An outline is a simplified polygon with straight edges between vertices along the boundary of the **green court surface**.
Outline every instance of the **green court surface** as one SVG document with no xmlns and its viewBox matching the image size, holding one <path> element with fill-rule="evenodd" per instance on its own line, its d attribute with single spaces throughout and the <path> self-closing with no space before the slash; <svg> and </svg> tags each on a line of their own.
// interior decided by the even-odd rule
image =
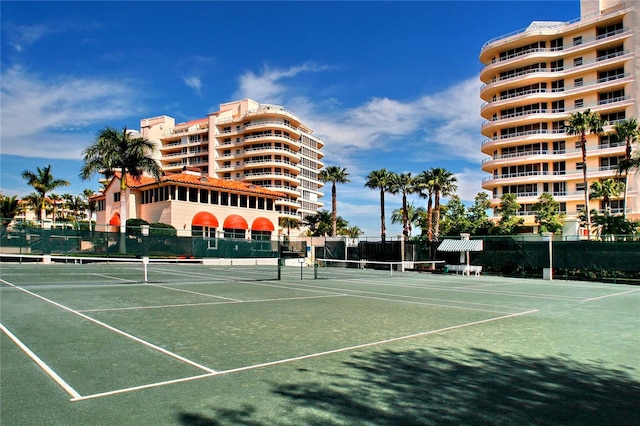
<svg viewBox="0 0 640 426">
<path fill-rule="evenodd" d="M 149 270 L 147 283 L 141 264 L 74 264 L 0 263 L 1 332 L 0 423 L 4 425 L 352 425 L 529 424 L 542 425 L 640 425 L 640 287 L 600 283 L 523 279 L 333 268 L 318 270 L 315 280 L 313 268 L 284 267 L 279 281 L 276 266 L 232 267 L 200 265 L 159 265 Z"/>
</svg>

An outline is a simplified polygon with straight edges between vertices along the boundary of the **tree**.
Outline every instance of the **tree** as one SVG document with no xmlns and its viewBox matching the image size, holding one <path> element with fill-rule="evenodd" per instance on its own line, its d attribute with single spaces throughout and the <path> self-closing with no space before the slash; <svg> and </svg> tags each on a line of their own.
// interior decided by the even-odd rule
<svg viewBox="0 0 640 426">
<path fill-rule="evenodd" d="M 491 206 L 491 202 L 487 193 L 485 192 L 479 192 L 474 199 L 474 204 L 468 208 L 468 219 L 471 226 L 470 233 L 474 235 L 490 235 L 494 227 L 493 223 L 489 218 L 487 212 Z"/>
<path fill-rule="evenodd" d="M 385 209 L 385 193 L 389 191 L 392 177 L 392 173 L 383 168 L 383 169 L 371 171 L 366 178 L 367 180 L 363 186 L 373 189 L 379 189 L 380 197 L 380 209 L 381 231 L 381 240 L 384 242 L 386 238 Z"/>
<path fill-rule="evenodd" d="M 310 236 L 325 236 L 330 235 L 332 228 L 332 217 L 331 213 L 325 210 L 321 210 L 315 214 L 305 216 L 302 222 L 302 224 L 308 228 Z M 347 227 L 348 227 L 348 222 L 341 217 L 336 217 L 336 225 L 338 232 Z"/>
<path fill-rule="evenodd" d="M 411 176 L 411 172 L 402 174 L 393 173 L 391 179 L 391 183 L 388 191 L 393 194 L 402 193 L 402 207 L 399 211 L 403 214 L 402 220 L 403 230 L 403 236 L 406 238 L 410 236 L 411 232 L 411 227 L 408 214 L 409 213 L 407 203 L 407 195 L 415 191 L 415 178 Z"/>
<path fill-rule="evenodd" d="M 421 207 L 416 208 L 413 203 L 407 203 L 406 210 L 402 208 L 396 209 L 392 212 L 392 223 L 404 223 L 405 219 L 407 222 L 407 226 L 408 232 L 406 237 L 411 237 L 412 233 L 412 224 L 420 225 L 422 223 L 422 219 L 426 213 L 425 209 Z"/>
<path fill-rule="evenodd" d="M 585 209 L 587 221 L 587 235 L 590 235 L 591 229 L 591 225 L 588 190 L 587 169 L 586 138 L 586 133 L 597 134 L 603 134 L 603 129 L 608 123 L 602 120 L 598 112 L 590 112 L 590 108 L 583 112 L 572 113 L 565 124 L 566 128 L 566 133 L 570 135 L 578 135 L 580 143 L 582 155 L 582 167 L 583 173 L 584 195 Z"/>
<path fill-rule="evenodd" d="M 2 228 L 1 230 L 3 234 L 5 229 L 6 229 L 18 212 L 18 208 L 19 202 L 16 195 L 11 197 L 0 194 L 0 216 Z"/>
<path fill-rule="evenodd" d="M 279 224 L 283 229 L 286 228 L 287 230 L 287 237 L 291 236 L 290 235 L 290 230 L 293 229 L 299 229 L 301 224 L 300 220 L 296 218 L 290 217 L 281 217 L 279 220 Z"/>
<path fill-rule="evenodd" d="M 83 196 L 86 200 L 86 206 L 88 211 L 88 215 L 89 231 L 92 231 L 92 220 L 93 214 L 96 209 L 96 201 L 90 198 L 94 195 L 94 191 L 88 188 L 87 188 L 85 189 L 84 189 L 82 194 Z"/>
<path fill-rule="evenodd" d="M 85 209 L 87 205 L 83 198 L 80 196 L 75 196 L 71 195 L 68 197 L 66 197 L 66 207 L 70 209 L 73 213 L 74 221 L 75 221 L 76 229 L 79 229 L 79 212 Z"/>
<path fill-rule="evenodd" d="M 497 233 L 504 235 L 511 235 L 516 234 L 521 231 L 524 223 L 524 219 L 517 216 L 520 208 L 516 194 L 511 193 L 507 193 L 502 195 L 498 211 L 501 217 L 498 224 Z"/>
<path fill-rule="evenodd" d="M 426 217 L 424 225 L 422 229 L 424 235 L 426 233 L 428 241 L 433 241 L 433 194 L 434 190 L 433 183 L 433 175 L 431 171 L 423 171 L 417 176 L 416 189 L 421 198 L 427 198 L 427 206 Z"/>
<path fill-rule="evenodd" d="M 433 236 L 435 240 L 439 239 L 440 204 L 440 198 L 453 195 L 457 188 L 456 184 L 457 180 L 452 173 L 443 168 L 432 168 L 431 171 L 434 199 Z"/>
<path fill-rule="evenodd" d="M 617 197 L 624 191 L 625 184 L 613 179 L 605 179 L 605 180 L 593 182 L 590 187 L 590 198 L 601 199 L 603 200 L 603 207 L 606 213 L 610 211 L 610 199 Z"/>
<path fill-rule="evenodd" d="M 563 226 L 562 220 L 564 216 L 564 214 L 560 212 L 560 204 L 554 199 L 553 195 L 547 192 L 543 192 L 540 196 L 537 203 L 533 205 L 533 210 L 535 213 L 535 220 L 539 225 L 539 233 L 548 232 L 558 233 L 562 230 Z"/>
<path fill-rule="evenodd" d="M 363 234 L 363 231 L 357 226 L 351 226 L 345 228 L 341 230 L 340 234 L 346 236 L 350 238 L 355 239 L 359 237 Z"/>
<path fill-rule="evenodd" d="M 348 178 L 349 174 L 347 173 L 345 168 L 341 168 L 337 166 L 329 166 L 320 171 L 318 177 L 321 182 L 332 182 L 332 202 L 331 223 L 332 225 L 331 236 L 337 236 L 337 206 L 336 183 L 346 183 L 350 182 Z"/>
<path fill-rule="evenodd" d="M 440 225 L 441 234 L 446 235 L 459 235 L 462 233 L 470 232 L 472 227 L 468 217 L 467 210 L 459 196 L 453 195 L 446 204 L 442 206 L 442 214 L 443 216 Z"/>
<path fill-rule="evenodd" d="M 27 180 L 28 185 L 34 188 L 34 189 L 39 196 L 40 202 L 40 212 L 42 222 L 46 217 L 46 197 L 48 193 L 61 186 L 68 186 L 71 184 L 67 181 L 62 179 L 55 179 L 51 173 L 51 164 L 42 169 L 38 166 L 37 172 L 25 171 L 22 173 L 22 177 Z"/>
<path fill-rule="evenodd" d="M 623 216 L 626 220 L 626 210 L 628 194 L 628 174 L 630 170 L 628 166 L 631 162 L 632 158 L 632 144 L 636 143 L 640 134 L 640 125 L 634 117 L 617 123 L 614 126 L 614 135 L 615 139 L 625 142 L 626 149 L 625 150 L 625 157 L 623 162 L 619 165 L 618 172 L 624 172 L 624 205 Z"/>
<path fill-rule="evenodd" d="M 156 153 L 156 147 L 154 143 L 141 137 L 134 137 L 127 131 L 126 126 L 121 132 L 108 126 L 98 132 L 95 140 L 83 152 L 83 157 L 84 164 L 81 169 L 80 176 L 83 180 L 88 180 L 96 173 L 101 173 L 107 178 L 112 178 L 118 171 L 120 175 L 120 189 L 121 193 L 120 202 L 121 233 L 125 234 L 126 230 L 127 210 L 127 198 L 125 193 L 127 188 L 127 176 L 140 179 L 146 172 L 159 180 L 163 173 L 161 167 L 155 159 Z"/>
</svg>

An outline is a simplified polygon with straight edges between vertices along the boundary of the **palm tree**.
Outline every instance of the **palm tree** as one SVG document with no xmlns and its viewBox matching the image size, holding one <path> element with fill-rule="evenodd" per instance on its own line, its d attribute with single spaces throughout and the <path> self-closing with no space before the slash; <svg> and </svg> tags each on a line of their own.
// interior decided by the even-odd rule
<svg viewBox="0 0 640 426">
<path fill-rule="evenodd" d="M 293 229 L 299 229 L 301 224 L 301 223 L 297 218 L 287 217 L 281 217 L 279 220 L 279 224 L 283 229 L 286 228 L 287 230 L 287 237 L 291 236 L 290 235 L 290 230 Z"/>
<path fill-rule="evenodd" d="M 410 172 L 406 173 L 392 174 L 389 192 L 393 194 L 402 193 L 402 207 L 400 210 L 402 213 L 403 235 L 405 239 L 410 236 L 411 230 L 409 219 L 407 201 L 407 195 L 416 191 L 415 182 L 415 177 L 412 177 Z"/>
<path fill-rule="evenodd" d="M 605 179 L 607 180 L 593 182 L 590 188 L 590 198 L 602 199 L 604 208 L 606 215 L 610 210 L 610 199 L 617 197 L 624 191 L 625 184 L 613 179 Z"/>
<path fill-rule="evenodd" d="M 163 173 L 161 167 L 155 159 L 157 149 L 154 143 L 141 137 L 134 137 L 127 131 L 126 126 L 121 132 L 108 126 L 98 132 L 94 142 L 83 151 L 84 163 L 80 172 L 80 177 L 84 180 L 90 179 L 96 172 L 101 173 L 107 178 L 112 178 L 118 171 L 120 175 L 120 201 L 121 233 L 126 234 L 127 208 L 126 202 L 127 176 L 140 179 L 146 172 L 159 180 Z"/>
<path fill-rule="evenodd" d="M 352 239 L 355 239 L 359 237 L 363 234 L 363 231 L 357 226 L 351 226 L 341 230 L 341 234 L 348 237 Z"/>
<path fill-rule="evenodd" d="M 389 190 L 390 186 L 392 173 L 383 168 L 383 169 L 371 171 L 366 178 L 367 180 L 363 186 L 373 189 L 379 189 L 380 193 L 380 209 L 381 231 L 381 240 L 384 242 L 386 238 L 385 209 L 385 193 Z"/>
<path fill-rule="evenodd" d="M 11 197 L 0 194 L 0 213 L 1 227 L 0 232 L 4 233 L 4 231 L 8 226 L 18 212 L 18 200 L 16 195 Z"/>
<path fill-rule="evenodd" d="M 349 174 L 346 172 L 346 168 L 341 168 L 337 166 L 329 166 L 319 172 L 318 179 L 323 182 L 332 182 L 332 204 L 331 221 L 332 225 L 331 236 L 337 236 L 337 206 L 336 183 L 347 183 L 351 181 L 348 178 Z"/>
<path fill-rule="evenodd" d="M 624 141 L 626 145 L 625 158 L 618 170 L 620 172 L 624 172 L 624 205 L 623 216 L 626 220 L 626 210 L 628 194 L 628 177 L 629 169 L 625 166 L 631 162 L 632 144 L 637 142 L 640 131 L 640 126 L 635 118 L 631 118 L 617 123 L 614 126 L 615 136 L 617 140 Z"/>
<path fill-rule="evenodd" d="M 424 171 L 419 174 L 417 178 L 416 187 L 418 193 L 421 198 L 428 198 L 426 216 L 426 232 L 428 241 L 433 241 L 433 194 L 434 190 L 433 183 L 433 175 L 432 170 L 428 171 Z"/>
<path fill-rule="evenodd" d="M 449 196 L 454 194 L 457 189 L 456 181 L 457 182 L 456 177 L 450 172 L 443 168 L 432 168 L 430 171 L 432 182 L 434 197 L 433 232 L 433 238 L 438 241 L 439 235 L 440 207 L 440 198 Z"/>
<path fill-rule="evenodd" d="M 73 216 L 75 220 L 76 229 L 79 229 L 79 212 L 86 208 L 87 204 L 81 196 L 74 196 L 72 195 L 67 198 L 67 207 L 73 212 Z"/>
<path fill-rule="evenodd" d="M 94 190 L 87 188 L 85 189 L 84 189 L 82 194 L 83 196 L 86 200 L 88 213 L 89 231 L 92 231 L 92 220 L 93 214 L 96 208 L 96 201 L 91 199 L 91 198 L 94 194 Z"/>
<path fill-rule="evenodd" d="M 591 236 L 591 222 L 589 204 L 587 172 L 586 133 L 597 134 L 603 134 L 603 129 L 608 123 L 602 120 L 598 112 L 590 112 L 590 108 L 585 111 L 573 113 L 565 123 L 566 129 L 566 133 L 570 135 L 578 135 L 582 153 L 582 166 L 583 174 L 584 194 L 585 208 L 587 223 L 587 235 Z"/>
<path fill-rule="evenodd" d="M 56 188 L 63 186 L 68 186 L 71 184 L 67 181 L 62 179 L 55 179 L 51 173 L 51 164 L 42 169 L 37 166 L 37 172 L 35 173 L 31 171 L 25 171 L 22 173 L 22 177 L 27 180 L 28 185 L 34 188 L 34 189 L 39 196 L 41 220 L 43 221 L 46 217 L 46 212 L 45 205 L 47 193 L 54 190 Z"/>
<path fill-rule="evenodd" d="M 404 223 L 405 218 L 407 219 L 408 227 L 408 233 L 407 237 L 412 237 L 412 225 L 414 224 L 418 226 L 421 226 L 424 217 L 426 213 L 424 208 L 420 207 L 416 208 L 413 203 L 407 203 L 406 210 L 402 208 L 396 209 L 392 212 L 392 216 L 391 217 L 392 223 Z"/>
</svg>

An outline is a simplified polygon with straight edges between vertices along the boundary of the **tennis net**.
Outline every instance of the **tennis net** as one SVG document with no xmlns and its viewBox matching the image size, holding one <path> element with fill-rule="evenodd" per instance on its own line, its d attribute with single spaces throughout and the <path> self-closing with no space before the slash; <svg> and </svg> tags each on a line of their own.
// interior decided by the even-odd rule
<svg viewBox="0 0 640 426">
<path fill-rule="evenodd" d="M 399 274 L 411 272 L 441 272 L 445 261 L 429 260 L 431 261 L 380 261 L 358 260 L 317 259 L 315 263 L 314 277 L 317 279 L 338 279 L 359 278 L 363 276 L 393 276 Z"/>
<path fill-rule="evenodd" d="M 0 276 L 3 285 L 13 284 L 18 286 L 39 285 L 84 285 L 88 286 L 101 285 L 123 285 L 135 283 L 176 283 L 187 282 L 192 283 L 278 280 L 280 275 L 278 258 L 264 259 L 260 258 L 242 259 L 213 259 L 140 258 L 48 256 L 44 255 L 2 255 L 2 264 L 0 270 Z"/>
</svg>

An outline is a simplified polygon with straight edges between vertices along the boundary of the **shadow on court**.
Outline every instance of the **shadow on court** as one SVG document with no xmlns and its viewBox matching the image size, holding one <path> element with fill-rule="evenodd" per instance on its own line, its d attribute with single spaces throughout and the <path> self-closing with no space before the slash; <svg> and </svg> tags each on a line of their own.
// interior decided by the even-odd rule
<svg viewBox="0 0 640 426">
<path fill-rule="evenodd" d="M 207 414 L 180 412 L 179 421 L 185 425 L 262 425 L 285 424 L 328 425 L 347 424 L 404 425 L 478 424 L 595 425 L 640 425 L 640 383 L 622 369 L 612 370 L 559 357 L 533 358 L 507 355 L 476 349 L 462 353 L 449 349 L 402 351 L 387 350 L 352 356 L 341 369 L 331 373 L 302 370 L 303 374 L 314 377 L 313 381 L 272 385 L 274 401 L 268 413 L 263 413 L 253 405 L 243 405 L 233 409 L 211 409 Z M 281 408 L 273 410 L 274 405 Z"/>
</svg>

